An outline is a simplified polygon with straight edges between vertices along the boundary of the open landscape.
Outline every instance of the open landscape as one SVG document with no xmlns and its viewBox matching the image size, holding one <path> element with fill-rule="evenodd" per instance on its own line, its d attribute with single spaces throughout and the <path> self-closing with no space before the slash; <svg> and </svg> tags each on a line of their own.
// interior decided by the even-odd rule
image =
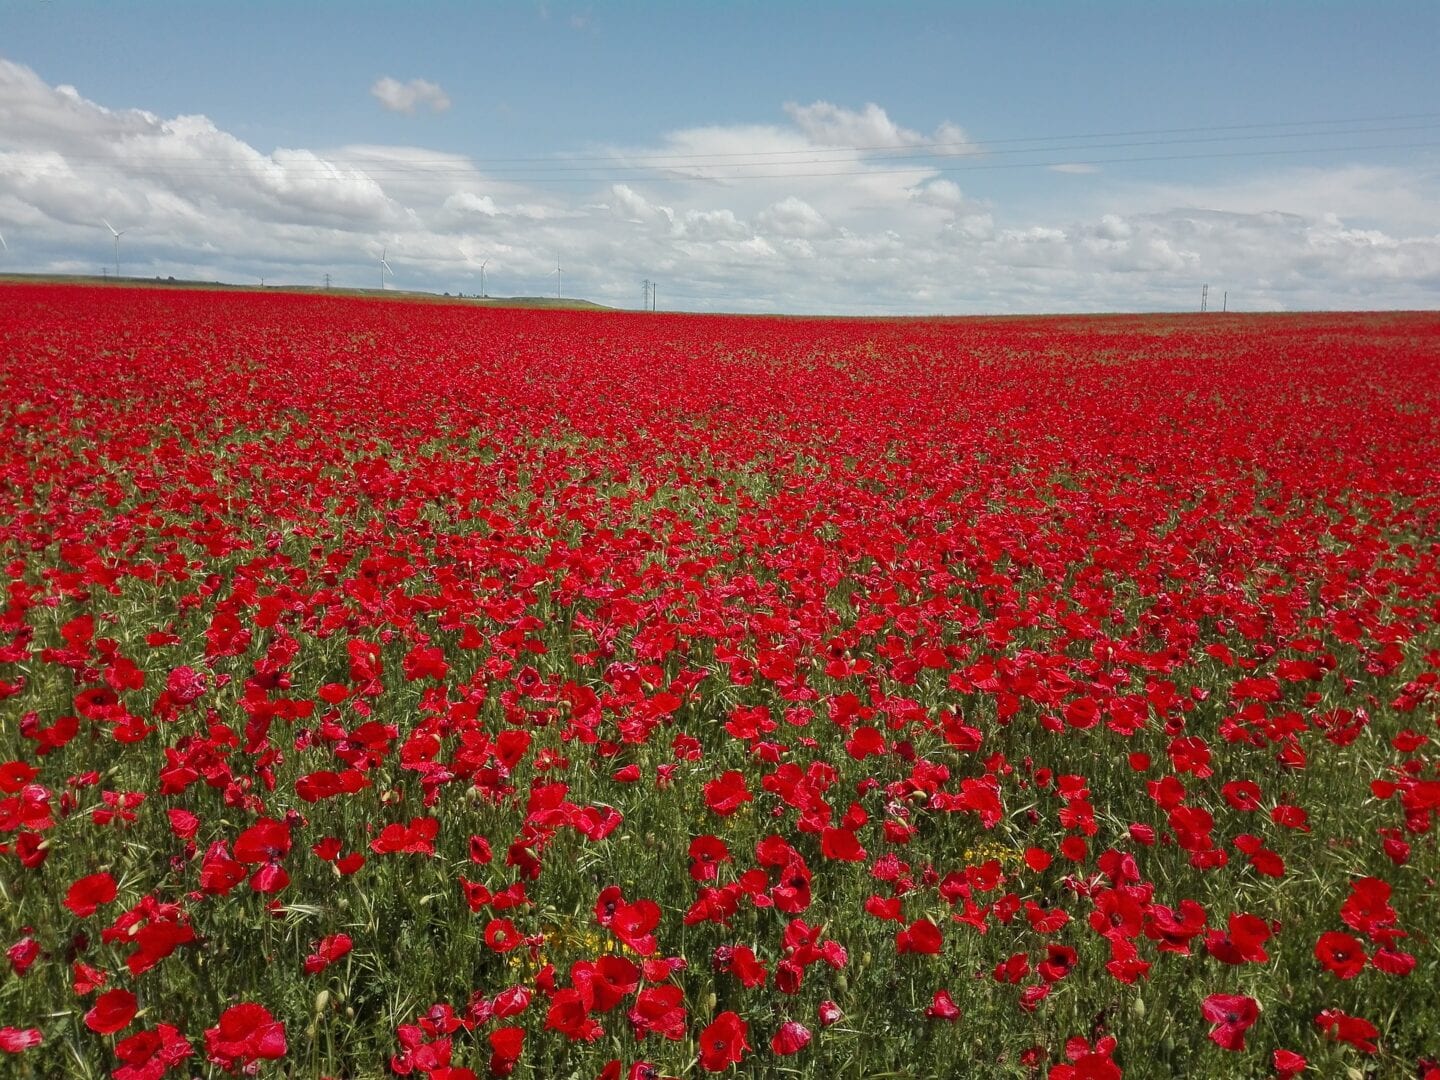
<svg viewBox="0 0 1440 1080">
<path fill-rule="evenodd" d="M 0 1075 L 23 1077 L 639 1078 L 738 1077 L 1440 1077 L 1440 850 L 1440 316 L 1430 313 L 843 320 L 529 310 L 299 294 L 16 284 L 0 286 L 0 811 Z"/>
</svg>

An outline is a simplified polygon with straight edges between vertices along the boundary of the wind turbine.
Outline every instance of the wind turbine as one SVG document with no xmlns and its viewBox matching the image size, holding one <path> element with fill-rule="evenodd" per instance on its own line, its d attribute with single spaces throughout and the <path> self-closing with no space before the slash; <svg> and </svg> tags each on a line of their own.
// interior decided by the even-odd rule
<svg viewBox="0 0 1440 1080">
<path fill-rule="evenodd" d="M 115 260 L 116 276 L 118 280 L 120 276 L 119 245 L 119 238 L 126 230 L 117 230 L 106 220 L 102 218 L 102 221 L 112 234 L 114 242 Z"/>
<path fill-rule="evenodd" d="M 486 298 L 485 273 L 485 269 L 488 262 L 488 258 L 481 263 L 480 271 L 482 290 L 482 299 Z"/>
<path fill-rule="evenodd" d="M 2 233 L 0 233 L 0 250 L 8 251 L 8 245 L 5 240 Z"/>
<path fill-rule="evenodd" d="M 385 281 L 385 275 L 388 273 L 393 278 L 393 271 L 386 260 L 386 255 L 389 248 L 382 248 L 382 255 L 380 261 L 380 287 L 383 292 L 386 288 Z"/>
<path fill-rule="evenodd" d="M 557 278 L 557 299 L 562 298 L 562 291 L 563 277 L 562 270 L 558 265 L 555 271 Z"/>
</svg>

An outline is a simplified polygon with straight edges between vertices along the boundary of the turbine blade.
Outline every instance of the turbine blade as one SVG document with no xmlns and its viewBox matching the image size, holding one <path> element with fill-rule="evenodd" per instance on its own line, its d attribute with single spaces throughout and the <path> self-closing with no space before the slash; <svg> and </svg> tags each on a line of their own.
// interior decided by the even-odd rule
<svg viewBox="0 0 1440 1080">
<path fill-rule="evenodd" d="M 102 218 L 102 221 L 110 232 L 111 231 L 113 235 L 118 237 L 120 234 L 107 220 Z"/>
<path fill-rule="evenodd" d="M 3 234 L 0 234 L 0 249 L 8 251 L 8 245 L 5 241 Z"/>
</svg>

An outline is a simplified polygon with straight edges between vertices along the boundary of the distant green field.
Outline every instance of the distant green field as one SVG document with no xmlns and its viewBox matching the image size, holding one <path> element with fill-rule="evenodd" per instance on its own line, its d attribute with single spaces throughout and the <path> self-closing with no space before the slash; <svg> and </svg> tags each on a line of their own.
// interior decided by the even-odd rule
<svg viewBox="0 0 1440 1080">
<path fill-rule="evenodd" d="M 410 301 L 460 302 L 507 308 L 523 308 L 569 310 L 620 310 L 579 298 L 537 297 L 533 296 L 480 298 L 420 291 L 366 289 L 295 285 L 290 284 L 267 286 L 153 277 L 40 274 L 12 274 L 0 274 L 0 283 L 103 285 L 117 285 L 140 288 L 174 288 L 247 292 L 273 292 L 392 298 Z"/>
</svg>

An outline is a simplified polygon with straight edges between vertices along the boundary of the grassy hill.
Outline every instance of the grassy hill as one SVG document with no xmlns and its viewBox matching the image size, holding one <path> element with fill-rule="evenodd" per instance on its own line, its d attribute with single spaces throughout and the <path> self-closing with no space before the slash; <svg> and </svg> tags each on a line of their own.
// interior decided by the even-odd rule
<svg viewBox="0 0 1440 1080">
<path fill-rule="evenodd" d="M 150 277 L 8 273 L 0 275 L 0 283 L 68 284 L 98 286 L 120 286 L 140 288 L 175 288 L 223 291 L 274 292 L 402 299 L 415 301 L 463 303 L 508 308 L 609 311 L 617 309 L 579 298 L 526 296 L 514 297 L 493 297 L 457 296 L 430 292 L 392 289 L 330 288 L 300 285 L 253 285 L 183 279 Z"/>
</svg>

